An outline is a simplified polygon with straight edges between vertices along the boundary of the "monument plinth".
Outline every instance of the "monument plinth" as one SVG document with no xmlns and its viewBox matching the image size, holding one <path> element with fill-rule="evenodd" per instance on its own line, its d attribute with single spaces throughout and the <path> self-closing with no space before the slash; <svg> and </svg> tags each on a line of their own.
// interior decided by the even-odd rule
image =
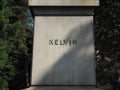
<svg viewBox="0 0 120 90">
<path fill-rule="evenodd" d="M 93 88 L 89 90 L 95 90 L 93 89 L 96 85 L 95 64 L 94 45 L 93 24 L 93 18 L 94 8 L 99 5 L 99 0 L 46 0 L 48 1 L 42 0 L 29 0 L 29 5 L 35 19 L 34 36 L 33 58 L 32 65 L 32 72 L 31 87 L 35 87 L 31 89 L 33 90 L 86 90 L 88 89 L 83 89 L 77 88 L 83 86 L 85 86 L 83 88 L 87 87 L 91 87 Z M 57 89 L 53 88 L 56 87 L 57 85 Z M 47 86 L 43 88 L 42 86 Z M 75 88 L 70 88 L 73 87 Z"/>
</svg>

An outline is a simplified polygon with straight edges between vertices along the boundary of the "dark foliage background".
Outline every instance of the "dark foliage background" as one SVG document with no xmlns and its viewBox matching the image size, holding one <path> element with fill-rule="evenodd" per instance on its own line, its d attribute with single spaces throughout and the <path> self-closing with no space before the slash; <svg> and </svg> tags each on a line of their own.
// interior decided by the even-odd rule
<svg viewBox="0 0 120 90">
<path fill-rule="evenodd" d="M 28 25 L 31 21 L 30 14 L 29 15 L 27 0 L 1 0 L 0 3 L 0 90 L 9 90 L 7 89 L 14 90 L 18 90 L 21 88 L 22 88 L 26 87 L 29 80 L 27 77 L 29 76 L 28 71 L 30 72 L 29 68 L 28 70 L 28 65 L 30 66 L 31 57 L 32 49 L 32 26 Z"/>
<path fill-rule="evenodd" d="M 96 55 L 96 65 L 97 77 L 97 81 L 99 85 L 116 85 L 118 84 L 118 80 L 120 77 L 120 1 L 114 0 L 101 0 L 99 8 L 96 8 L 95 13 L 95 37 Z"/>
</svg>

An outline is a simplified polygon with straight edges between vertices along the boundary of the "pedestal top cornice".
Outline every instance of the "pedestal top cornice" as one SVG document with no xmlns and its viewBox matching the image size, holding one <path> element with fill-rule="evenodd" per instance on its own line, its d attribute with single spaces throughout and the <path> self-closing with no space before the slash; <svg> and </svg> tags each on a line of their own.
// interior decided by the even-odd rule
<svg viewBox="0 0 120 90">
<path fill-rule="evenodd" d="M 99 6 L 99 0 L 29 0 L 29 6 Z"/>
</svg>

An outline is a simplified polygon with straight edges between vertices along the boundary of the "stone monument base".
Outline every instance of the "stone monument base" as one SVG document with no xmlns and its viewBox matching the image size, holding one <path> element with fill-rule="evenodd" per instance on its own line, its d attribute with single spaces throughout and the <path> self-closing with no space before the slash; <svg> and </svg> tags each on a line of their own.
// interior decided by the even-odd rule
<svg viewBox="0 0 120 90">
<path fill-rule="evenodd" d="M 102 90 L 104 89 L 99 89 L 94 87 L 88 86 L 30 86 L 32 87 L 25 89 L 21 89 L 24 90 Z"/>
</svg>

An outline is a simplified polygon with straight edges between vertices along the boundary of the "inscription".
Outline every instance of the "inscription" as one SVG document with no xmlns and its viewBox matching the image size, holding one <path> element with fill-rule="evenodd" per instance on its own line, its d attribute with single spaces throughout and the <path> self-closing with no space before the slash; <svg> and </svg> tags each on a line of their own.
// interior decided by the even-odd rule
<svg viewBox="0 0 120 90">
<path fill-rule="evenodd" d="M 67 40 L 69 39 L 65 40 L 54 39 L 50 39 L 49 41 L 49 45 L 77 45 L 78 43 L 78 41 L 76 40 Z"/>
</svg>

